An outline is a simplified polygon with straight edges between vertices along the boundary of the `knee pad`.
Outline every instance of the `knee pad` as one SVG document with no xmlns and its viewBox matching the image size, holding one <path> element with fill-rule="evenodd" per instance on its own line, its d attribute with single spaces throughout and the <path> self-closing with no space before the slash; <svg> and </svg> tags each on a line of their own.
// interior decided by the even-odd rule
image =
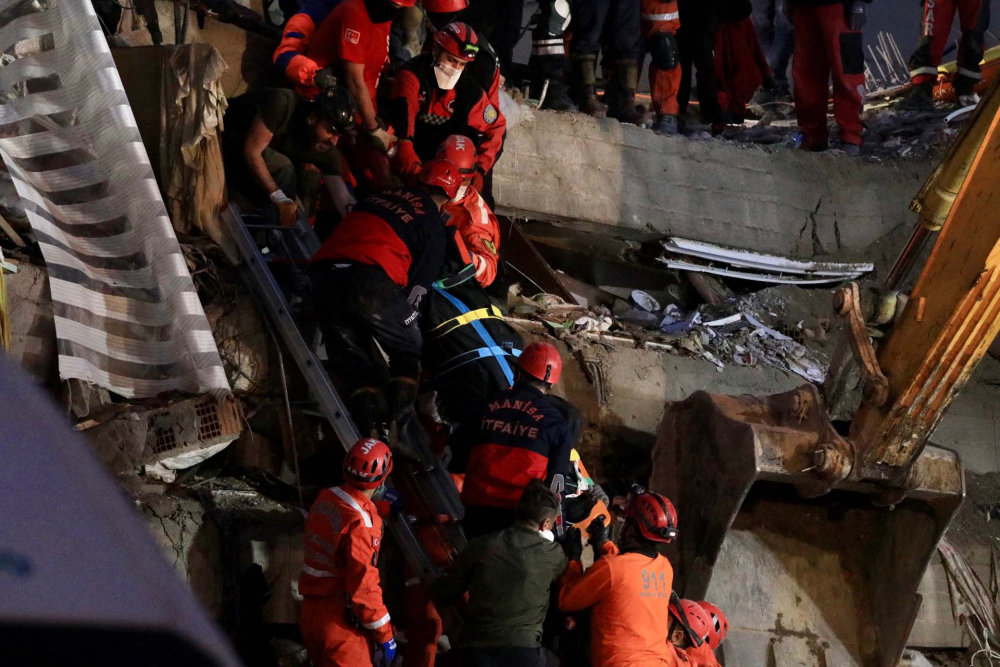
<svg viewBox="0 0 1000 667">
<path fill-rule="evenodd" d="M 662 70 L 671 70 L 678 66 L 679 62 L 679 54 L 677 42 L 675 36 L 670 33 L 659 33 L 654 35 L 649 39 L 648 48 L 652 62 L 655 66 Z"/>
</svg>

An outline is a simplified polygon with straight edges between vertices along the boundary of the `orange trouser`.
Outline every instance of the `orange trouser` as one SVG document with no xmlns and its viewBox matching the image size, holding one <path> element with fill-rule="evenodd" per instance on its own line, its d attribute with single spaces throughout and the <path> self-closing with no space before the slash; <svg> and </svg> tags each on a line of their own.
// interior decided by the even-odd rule
<svg viewBox="0 0 1000 667">
<path fill-rule="evenodd" d="M 300 628 L 304 644 L 314 667 L 373 667 L 372 648 L 367 633 L 347 622 L 347 611 L 346 600 L 340 599 L 308 596 L 304 600 L 300 616 Z"/>
<path fill-rule="evenodd" d="M 424 585 L 415 580 L 407 583 L 403 598 L 403 617 L 401 625 L 405 630 L 407 642 L 401 646 L 402 663 L 408 667 L 434 667 L 437 651 L 437 644 L 442 632 L 442 621 L 439 614 L 427 595 Z"/>
<path fill-rule="evenodd" d="M 659 115 L 678 115 L 679 109 L 677 94 L 680 84 L 682 71 L 680 67 L 676 67 L 670 70 L 662 70 L 651 62 L 649 66 L 649 78 L 651 89 L 652 110 Z"/>
</svg>

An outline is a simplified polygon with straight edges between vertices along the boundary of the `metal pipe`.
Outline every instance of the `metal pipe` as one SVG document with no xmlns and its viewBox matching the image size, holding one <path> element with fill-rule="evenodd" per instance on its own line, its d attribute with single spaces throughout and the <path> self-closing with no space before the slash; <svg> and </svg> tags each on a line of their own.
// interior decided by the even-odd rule
<svg viewBox="0 0 1000 667">
<path fill-rule="evenodd" d="M 896 260 L 883 285 L 883 291 L 888 292 L 896 292 L 909 274 L 921 253 L 934 232 L 924 224 L 919 224 Z"/>
</svg>

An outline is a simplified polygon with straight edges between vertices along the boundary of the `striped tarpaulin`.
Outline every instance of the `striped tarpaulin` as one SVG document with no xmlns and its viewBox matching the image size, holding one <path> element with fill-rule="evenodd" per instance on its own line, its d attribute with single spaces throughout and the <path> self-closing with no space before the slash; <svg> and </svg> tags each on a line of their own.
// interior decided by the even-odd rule
<svg viewBox="0 0 1000 667">
<path fill-rule="evenodd" d="M 90 0 L 0 0 L 0 154 L 9 170 L 47 264 L 54 308 L 61 378 L 89 381 L 127 397 L 147 397 L 173 390 L 220 395 L 230 390 L 217 348 L 159 192 L 128 101 Z"/>
</svg>

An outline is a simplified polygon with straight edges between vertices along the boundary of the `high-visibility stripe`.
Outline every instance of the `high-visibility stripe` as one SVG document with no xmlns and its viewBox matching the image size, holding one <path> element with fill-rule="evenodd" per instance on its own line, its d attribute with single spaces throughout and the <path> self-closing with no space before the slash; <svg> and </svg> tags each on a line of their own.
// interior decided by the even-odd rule
<svg viewBox="0 0 1000 667">
<path fill-rule="evenodd" d="M 390 619 L 390 615 L 388 613 L 381 618 L 371 623 L 362 623 L 363 627 L 367 629 L 374 630 L 380 628 L 389 623 Z"/>
<path fill-rule="evenodd" d="M 556 45 L 564 44 L 564 40 L 561 38 L 555 38 L 553 39 L 541 39 L 532 41 L 533 46 L 537 46 Z"/>
<path fill-rule="evenodd" d="M 507 350 L 504 348 L 496 346 L 492 347 L 485 347 L 479 348 L 465 352 L 450 359 L 439 372 L 435 375 L 434 380 L 447 374 L 468 363 L 482 359 L 489 358 L 494 358 L 499 362 L 506 366 L 507 364 L 505 357 L 510 356 L 515 357 L 519 357 L 522 351 L 518 349 Z M 513 376 L 511 376 L 510 382 L 513 384 Z"/>
<path fill-rule="evenodd" d="M 547 46 L 532 48 L 533 52 L 537 55 L 565 55 L 565 48 L 563 44 L 558 46 Z"/>
<path fill-rule="evenodd" d="M 484 273 L 487 266 L 486 260 L 483 259 L 480 255 L 476 254 L 472 254 L 471 260 L 472 258 L 473 264 L 477 267 L 475 275 L 478 277 Z"/>
<path fill-rule="evenodd" d="M 473 320 L 470 323 L 483 342 L 490 347 L 498 347 L 494 339 L 480 322 Z M 469 312 L 469 308 L 460 300 L 446 291 L 435 285 L 434 288 L 452 304 L 456 308 L 463 314 Z M 495 357 L 509 385 L 513 386 L 514 378 L 514 374 L 504 355 L 495 356 Z M 521 351 L 515 350 L 515 356 L 519 356 Z"/>
<path fill-rule="evenodd" d="M 318 578 L 328 578 L 337 576 L 335 573 L 310 567 L 310 566 L 303 564 L 302 568 L 302 572 Z"/>
<path fill-rule="evenodd" d="M 331 491 L 354 509 L 362 516 L 366 528 L 372 528 L 373 526 L 370 515 L 357 503 L 355 499 L 348 494 L 345 490 L 340 487 L 332 487 Z"/>
<path fill-rule="evenodd" d="M 957 68 L 957 73 L 969 78 L 978 80 L 983 78 L 981 72 L 977 72 L 960 67 Z"/>
<path fill-rule="evenodd" d="M 648 14 L 644 13 L 640 16 L 643 20 L 652 21 L 664 21 L 679 20 L 679 12 L 671 12 L 669 13 L 652 13 Z"/>
<path fill-rule="evenodd" d="M 419 577 L 412 577 L 414 578 L 407 579 L 405 582 L 405 587 L 409 587 L 412 586 L 417 585 L 421 582 L 420 581 Z"/>
<path fill-rule="evenodd" d="M 493 319 L 504 320 L 502 313 L 494 306 L 492 305 L 487 308 L 483 308 L 472 311 L 468 311 L 460 315 L 445 321 L 430 331 L 432 333 L 436 332 L 440 329 L 449 325 L 454 324 L 446 330 L 436 334 L 433 338 L 438 338 L 447 334 L 459 327 L 470 324 L 474 321 L 484 319 Z"/>
<path fill-rule="evenodd" d="M 938 75 L 938 67 L 921 67 L 909 71 L 911 76 L 925 74 Z"/>
</svg>

